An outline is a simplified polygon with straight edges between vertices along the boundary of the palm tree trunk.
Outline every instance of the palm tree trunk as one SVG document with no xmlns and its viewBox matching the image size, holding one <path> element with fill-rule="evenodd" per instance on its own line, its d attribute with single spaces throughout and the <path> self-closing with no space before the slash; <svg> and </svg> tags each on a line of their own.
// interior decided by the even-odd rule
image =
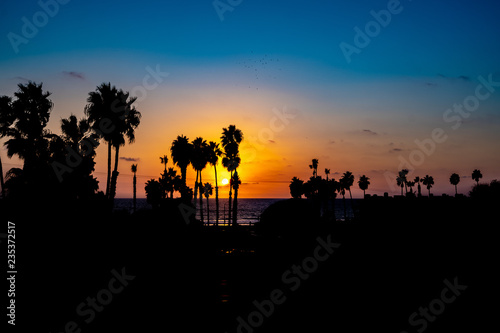
<svg viewBox="0 0 500 333">
<path fill-rule="evenodd" d="M 136 182 L 137 184 L 136 179 L 136 175 L 134 172 L 133 185 L 133 210 L 135 214 L 136 211 Z"/>
<path fill-rule="evenodd" d="M 230 184 L 229 195 L 229 201 L 228 218 L 228 225 L 230 225 L 231 221 L 231 216 L 232 198 L 232 185 L 230 180 L 229 186 Z M 231 181 L 232 179 L 233 172 L 231 171 L 230 176 Z"/>
<path fill-rule="evenodd" d="M 200 216 L 202 224 L 204 221 L 203 204 L 203 198 L 202 200 L 203 194 L 203 187 L 201 171 L 200 169 L 199 192 L 200 210 Z"/>
<path fill-rule="evenodd" d="M 117 168 L 118 170 L 119 152 L 119 145 L 115 147 L 115 160 L 114 169 L 112 175 L 111 183 L 110 188 L 110 196 L 113 201 L 114 199 L 116 194 L 116 190 L 118 173 Z"/>
<path fill-rule="evenodd" d="M 193 201 L 195 212 L 196 213 L 197 206 L 197 202 L 198 186 L 198 182 L 199 172 L 200 171 L 196 170 L 196 177 L 194 191 Z"/>
<path fill-rule="evenodd" d="M 3 172 L 1 157 L 0 158 L 0 183 L 1 189 L 2 199 L 5 199 L 5 186 Z"/>
<path fill-rule="evenodd" d="M 238 195 L 238 189 L 236 186 L 234 194 L 233 216 L 233 226 L 237 226 L 237 211 L 238 203 L 237 199 Z"/>
<path fill-rule="evenodd" d="M 209 220 L 210 222 L 209 215 L 209 198 L 208 196 L 206 197 L 207 203 L 207 225 L 209 225 Z"/>
<path fill-rule="evenodd" d="M 346 212 L 346 205 L 345 196 L 343 193 L 343 197 L 344 213 L 344 221 L 348 220 L 347 219 Z"/>
<path fill-rule="evenodd" d="M 112 148 L 111 141 L 109 141 L 108 144 L 108 157 L 107 172 L 107 176 L 106 189 L 105 194 L 107 198 L 109 198 L 110 186 L 111 174 L 111 170 Z"/>
<path fill-rule="evenodd" d="M 215 186 L 216 204 L 216 226 L 218 226 L 219 218 L 219 207 L 218 192 L 217 175 L 216 166 L 214 163 L 215 175 Z"/>
</svg>

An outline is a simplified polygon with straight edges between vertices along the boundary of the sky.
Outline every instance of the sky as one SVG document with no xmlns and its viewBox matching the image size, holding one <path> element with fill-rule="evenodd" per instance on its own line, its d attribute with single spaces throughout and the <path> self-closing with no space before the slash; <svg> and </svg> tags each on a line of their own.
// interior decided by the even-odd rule
<svg viewBox="0 0 500 333">
<path fill-rule="evenodd" d="M 54 106 L 48 128 L 60 135 L 60 120 L 73 114 L 83 118 L 87 94 L 106 81 L 138 98 L 135 104 L 143 116 L 134 143 L 121 148 L 117 196 L 123 198 L 132 197 L 131 163 L 138 163 L 138 197 L 145 197 L 143 184 L 149 179 L 159 177 L 163 169 L 159 157 L 168 154 L 172 141 L 181 133 L 192 140 L 200 136 L 209 141 L 220 141 L 222 128 L 233 124 L 243 131 L 244 139 L 240 147 L 242 162 L 238 172 L 243 183 L 238 194 L 242 198 L 286 198 L 290 196 L 288 185 L 293 176 L 306 180 L 313 174 L 309 166 L 313 157 L 319 160 L 319 176 L 327 168 L 331 170 L 330 177 L 337 179 L 346 171 L 369 177 L 371 182 L 367 194 L 399 194 L 395 179 L 398 170 L 409 168 L 410 177 L 432 175 L 436 181 L 432 193 L 455 193 L 448 177 L 453 173 L 461 175 L 458 191 L 466 194 L 474 183 L 470 176 L 474 169 L 481 169 L 484 182 L 500 178 L 500 4 L 496 1 L 432 1 L 428 0 L 380 1 L 286 1 L 236 0 L 134 1 L 24 0 L 0 3 L 0 95 L 13 95 L 19 83 L 43 82 L 43 88 L 51 92 Z M 97 147 L 95 175 L 104 186 L 106 171 L 106 146 Z M 5 171 L 23 164 L 18 158 L 7 158 L 2 140 L 0 152 Z M 214 170 L 208 166 L 202 173 L 204 181 L 214 183 Z M 219 182 L 230 175 L 219 165 Z M 356 184 L 352 189 L 353 198 L 363 195 Z M 195 174 L 190 168 L 187 181 L 193 186 Z M 228 186 L 221 188 L 221 195 L 226 195 Z"/>
</svg>

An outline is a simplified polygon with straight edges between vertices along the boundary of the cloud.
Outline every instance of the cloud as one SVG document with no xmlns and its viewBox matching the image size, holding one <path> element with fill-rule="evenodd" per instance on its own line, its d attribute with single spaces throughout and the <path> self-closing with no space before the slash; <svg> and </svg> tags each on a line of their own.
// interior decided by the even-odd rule
<svg viewBox="0 0 500 333">
<path fill-rule="evenodd" d="M 465 75 L 460 75 L 456 77 L 449 77 L 445 75 L 438 73 L 437 75 L 438 77 L 450 80 L 456 80 L 471 81 L 470 77 Z"/>
<path fill-rule="evenodd" d="M 275 143 L 275 141 L 273 140 L 268 140 L 269 143 Z"/>
<path fill-rule="evenodd" d="M 140 160 L 139 158 L 125 157 L 121 157 L 118 159 L 123 160 L 129 162 L 136 162 Z"/>
<path fill-rule="evenodd" d="M 362 129 L 363 133 L 371 135 L 377 135 L 379 134 L 375 132 L 368 129 L 363 129 L 363 131 Z"/>
<path fill-rule="evenodd" d="M 394 148 L 390 150 L 389 149 L 389 153 L 398 152 L 400 152 L 404 150 L 400 148 Z"/>
<path fill-rule="evenodd" d="M 74 78 L 78 79 L 85 80 L 85 78 L 84 74 L 80 72 L 70 71 L 63 71 L 62 73 L 66 76 L 71 77 L 69 78 Z"/>
<path fill-rule="evenodd" d="M 333 140 L 331 140 L 327 143 L 330 144 L 335 144 L 335 141 Z"/>
<path fill-rule="evenodd" d="M 12 79 L 14 80 L 22 81 L 26 82 L 29 82 L 30 80 L 26 78 L 19 76 L 17 76 Z"/>
</svg>

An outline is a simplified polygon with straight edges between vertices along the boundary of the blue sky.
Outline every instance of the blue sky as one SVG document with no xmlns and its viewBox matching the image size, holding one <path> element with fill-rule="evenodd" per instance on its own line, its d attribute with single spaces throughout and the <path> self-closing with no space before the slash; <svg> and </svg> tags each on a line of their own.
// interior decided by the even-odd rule
<svg viewBox="0 0 500 333">
<path fill-rule="evenodd" d="M 170 75 L 138 105 L 144 117 L 136 148 L 126 147 L 121 152 L 147 161 L 148 157 L 140 156 L 141 138 L 146 141 L 155 124 L 148 124 L 149 119 L 164 119 L 164 131 L 169 133 L 184 128 L 185 122 L 171 115 L 181 109 L 190 120 L 190 126 L 196 128 L 204 124 L 195 122 L 199 109 L 221 110 L 220 123 L 248 121 L 247 135 L 257 137 L 259 130 L 266 126 L 273 108 L 287 106 L 300 111 L 304 117 L 294 135 L 280 132 L 277 137 L 293 144 L 300 136 L 299 148 L 308 139 L 311 146 L 317 147 L 306 153 L 288 153 L 310 159 L 320 154 L 324 163 L 340 164 L 337 157 L 344 151 L 353 151 L 339 168 L 350 168 L 357 174 L 368 173 L 381 179 L 383 170 L 396 171 L 398 164 L 395 152 L 408 153 L 415 149 L 414 139 L 427 137 L 434 127 L 445 127 L 442 117 L 445 110 L 474 92 L 479 77 L 491 75 L 500 82 L 500 4 L 496 1 L 454 1 L 406 0 L 398 3 L 399 13 L 391 15 L 391 22 L 379 31 L 348 63 L 339 45 L 343 42 L 355 45 L 355 26 L 362 30 L 375 19 L 369 12 L 386 10 L 393 1 L 277 1 L 243 0 L 230 11 L 225 12 L 221 21 L 212 1 L 72 1 L 58 5 L 58 9 L 26 44 L 19 44 L 17 54 L 9 41 L 9 32 L 22 36 L 23 16 L 30 21 L 42 10 L 38 1 L 23 1 L 1 2 L 0 10 L 0 94 L 12 95 L 17 84 L 31 80 L 42 82 L 53 95 L 55 106 L 49 128 L 58 133 L 59 119 L 72 114 L 83 115 L 86 95 L 102 82 L 109 81 L 121 88 L 131 90 L 142 83 L 148 67 L 159 66 Z M 459 156 L 470 153 L 470 146 L 482 147 L 474 156 L 489 178 L 500 177 L 499 163 L 490 157 L 499 151 L 497 142 L 500 114 L 500 92 L 481 103 L 480 110 L 463 122 L 470 124 L 453 133 L 441 150 L 447 160 L 436 155 L 430 156 L 418 172 L 434 172 L 442 177 L 451 172 Z M 266 159 L 274 158 L 276 173 L 282 173 L 285 181 L 291 174 L 308 178 L 308 171 L 301 167 L 283 173 L 279 171 L 291 163 L 308 167 L 305 160 L 284 154 L 285 149 L 270 145 L 263 154 Z M 362 160 L 371 156 L 374 150 L 369 144 L 380 145 L 380 156 L 372 159 L 374 166 L 363 166 Z M 145 176 L 156 175 L 157 170 L 153 166 L 143 168 Z M 391 189 L 382 181 L 374 186 L 380 192 Z M 326 142 L 335 142 L 339 146 L 330 152 Z M 366 138 L 364 129 L 376 133 L 376 137 Z M 443 191 L 448 191 L 445 178 L 442 182 Z M 262 181 L 263 175 L 248 173 Z M 179 133 L 168 134 L 167 142 Z M 98 162 L 98 171 L 106 166 Z M 462 172 L 469 174 L 467 165 Z M 4 161 L 6 152 L 0 150 Z"/>
</svg>

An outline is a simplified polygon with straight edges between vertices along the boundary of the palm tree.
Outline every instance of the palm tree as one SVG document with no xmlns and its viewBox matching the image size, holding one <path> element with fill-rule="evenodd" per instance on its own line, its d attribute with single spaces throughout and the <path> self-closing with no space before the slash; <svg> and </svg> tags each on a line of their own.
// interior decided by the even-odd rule
<svg viewBox="0 0 500 333">
<path fill-rule="evenodd" d="M 459 195 L 458 194 L 457 190 L 457 186 L 460 181 L 460 176 L 458 174 L 454 173 L 450 176 L 450 183 L 455 186 L 455 196 Z"/>
<path fill-rule="evenodd" d="M 289 185 L 291 197 L 295 199 L 300 199 L 302 195 L 303 193 L 304 195 L 304 188 L 303 190 L 304 181 L 296 177 L 293 177 L 291 182 Z"/>
<path fill-rule="evenodd" d="M 407 188 L 406 188 L 408 180 L 407 177 L 409 171 L 408 169 L 404 169 L 400 171 L 399 170 L 398 176 L 396 179 L 398 186 L 402 187 L 401 188 L 401 194 L 403 197 L 403 186 L 405 189 L 405 193 L 407 193 Z"/>
<path fill-rule="evenodd" d="M 90 92 L 87 100 L 88 104 L 85 107 L 85 113 L 89 120 L 90 124 L 94 131 L 108 143 L 107 175 L 106 182 L 106 189 L 105 193 L 106 197 L 109 197 L 111 178 L 112 142 L 111 143 L 112 137 L 116 128 L 113 128 L 114 124 L 111 122 L 117 117 L 114 117 L 113 106 L 118 96 L 118 91 L 115 86 L 111 86 L 111 84 L 102 83 L 101 85 L 96 88 L 96 91 Z M 109 130 L 102 131 L 101 127 L 111 123 Z"/>
<path fill-rule="evenodd" d="M 163 157 L 159 157 L 161 162 L 161 164 L 165 165 L 164 166 L 164 171 L 166 174 L 167 170 L 167 165 L 168 159 L 168 155 L 164 155 Z"/>
<path fill-rule="evenodd" d="M 344 220 L 347 220 L 346 211 L 346 210 L 345 191 L 347 187 L 347 181 L 345 177 L 342 177 L 339 181 L 337 188 L 337 191 L 341 194 L 343 198 L 344 214 Z"/>
<path fill-rule="evenodd" d="M 472 174 L 472 179 L 476 181 L 477 185 L 479 185 L 479 181 L 483 176 L 480 171 L 481 170 L 475 169 Z"/>
<path fill-rule="evenodd" d="M 352 196 L 350 188 L 353 186 L 354 182 L 354 176 L 350 171 L 346 171 L 343 175 L 341 179 L 342 180 L 344 181 L 344 185 L 345 189 L 349 191 L 351 202 L 352 204 Z"/>
<path fill-rule="evenodd" d="M 317 177 L 317 170 L 319 162 L 319 160 L 317 159 L 312 159 L 312 163 L 313 164 L 309 165 L 309 168 L 313 170 L 313 177 Z"/>
<path fill-rule="evenodd" d="M 431 195 L 430 190 L 434 184 L 434 180 L 432 176 L 426 175 L 422 180 L 423 186 L 424 184 L 427 188 L 429 192 L 429 198 Z"/>
<path fill-rule="evenodd" d="M 159 206 L 161 199 L 161 191 L 162 193 L 160 181 L 159 183 L 156 179 L 151 179 L 146 182 L 145 187 L 147 202 L 148 203 L 152 205 L 153 209 L 157 209 Z"/>
<path fill-rule="evenodd" d="M 416 183 L 418 187 L 418 195 L 420 198 L 421 194 L 421 189 L 420 182 L 422 182 L 422 178 L 421 180 L 420 177 L 416 176 L 414 180 L 415 184 Z"/>
<path fill-rule="evenodd" d="M 192 146 L 189 140 L 186 136 L 181 135 L 176 138 L 172 143 L 171 149 L 171 154 L 173 163 L 177 165 L 181 170 L 181 177 L 184 187 L 186 184 L 186 174 L 187 168 L 191 162 Z"/>
<path fill-rule="evenodd" d="M 202 224 L 203 222 L 203 212 L 202 189 L 202 171 L 206 166 L 208 162 L 208 146 L 206 140 L 198 136 L 191 144 L 192 146 L 192 150 L 191 163 L 196 172 L 196 178 L 194 192 L 194 205 L 196 211 L 196 202 L 198 189 L 200 193 L 199 195 L 200 205 L 200 216 Z"/>
<path fill-rule="evenodd" d="M 211 184 L 207 182 L 207 183 L 204 184 L 203 189 L 203 193 L 206 199 L 207 203 L 207 224 L 208 226 L 210 222 L 209 213 L 210 210 L 209 205 L 209 195 L 210 197 L 213 193 L 213 189 Z"/>
<path fill-rule="evenodd" d="M 364 175 L 362 175 L 358 181 L 359 188 L 362 190 L 363 190 L 364 195 L 363 197 L 367 196 L 366 195 L 365 192 L 370 184 L 370 178 L 369 178 Z"/>
<path fill-rule="evenodd" d="M 170 167 L 170 168 L 167 169 L 166 173 L 163 173 L 161 180 L 163 183 L 163 189 L 166 193 L 170 193 L 170 199 L 173 199 L 173 192 L 176 191 L 180 191 L 182 184 L 181 178 L 177 175 L 177 171 Z"/>
<path fill-rule="evenodd" d="M 211 140 L 208 144 L 208 163 L 214 167 L 215 175 L 215 184 L 216 218 L 216 226 L 218 226 L 219 218 L 219 210 L 218 189 L 218 181 L 217 170 L 216 166 L 218 162 L 219 158 L 222 154 L 222 152 L 219 147 L 219 144 L 216 143 L 212 141 Z"/>
<path fill-rule="evenodd" d="M 231 175 L 231 180 L 233 177 L 233 170 L 235 172 L 241 161 L 239 154 L 239 145 L 243 139 L 243 135 L 242 131 L 236 128 L 235 125 L 229 125 L 229 128 L 223 128 L 221 139 L 221 143 L 225 153 L 225 157 L 223 159 L 223 165 L 227 168 Z M 229 221 L 231 221 L 232 189 L 234 188 L 230 185 L 229 194 Z M 236 226 L 237 212 L 235 209 L 233 212 L 233 225 Z"/>
<path fill-rule="evenodd" d="M 11 102 L 11 98 L 7 96 L 1 96 L 0 99 L 0 139 L 7 135 L 8 132 L 15 119 L 15 117 L 12 108 Z M 0 155 L 0 183 L 2 198 L 5 198 L 6 193 L 5 190 L 5 185 L 1 157 Z"/>
<path fill-rule="evenodd" d="M 133 179 L 133 208 L 134 214 L 136 211 L 136 180 L 137 164 L 132 164 L 131 166 L 131 170 L 133 173 L 134 174 Z"/>
<path fill-rule="evenodd" d="M 328 176 L 330 173 L 330 169 L 326 168 L 325 169 L 326 181 L 328 181 Z"/>
<path fill-rule="evenodd" d="M 414 195 L 413 194 L 413 186 L 415 186 L 415 182 L 413 181 L 407 181 L 407 184 L 410 189 L 410 194 Z"/>
</svg>

